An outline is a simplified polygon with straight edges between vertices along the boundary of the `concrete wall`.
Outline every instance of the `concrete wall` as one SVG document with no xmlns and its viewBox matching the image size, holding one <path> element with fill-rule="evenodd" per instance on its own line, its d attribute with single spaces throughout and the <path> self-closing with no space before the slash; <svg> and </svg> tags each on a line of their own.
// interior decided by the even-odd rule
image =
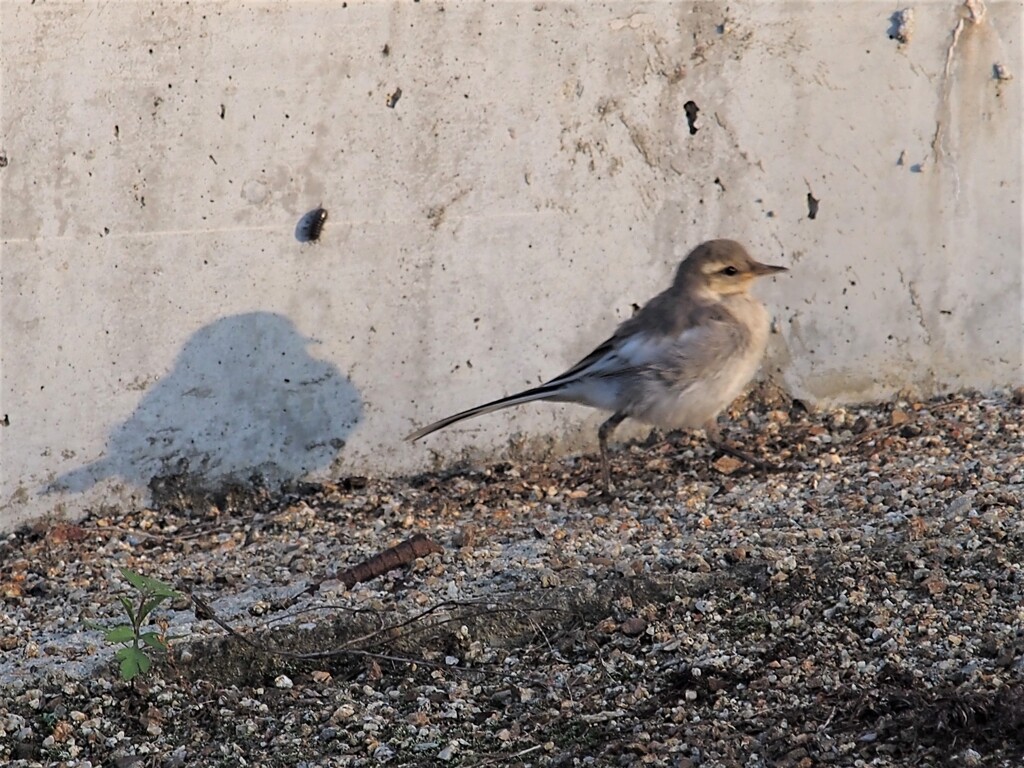
<svg viewBox="0 0 1024 768">
<path fill-rule="evenodd" d="M 882 398 L 905 386 L 929 392 L 1022 382 L 1021 106 L 1021 3 L 923 2 L 896 18 L 893 4 L 870 2 L 564 2 L 24 3 L 1 4 L 0 209 L 2 256 L 1 527 L 35 516 L 144 498 L 150 478 L 185 468 L 214 481 L 223 476 L 405 472 L 462 455 L 497 453 L 516 433 L 562 446 L 591 446 L 599 414 L 570 406 L 533 405 L 483 418 L 410 447 L 400 437 L 424 421 L 549 378 L 580 357 L 669 280 L 676 261 L 702 239 L 723 235 L 746 241 L 755 255 L 793 270 L 760 291 L 778 319 L 766 369 L 795 395 L 823 402 Z M 302 215 L 322 204 L 330 215 L 319 243 L 299 242 Z M 691 133 L 683 105 L 691 101 L 700 109 Z M 810 219 L 809 194 L 821 202 Z"/>
</svg>

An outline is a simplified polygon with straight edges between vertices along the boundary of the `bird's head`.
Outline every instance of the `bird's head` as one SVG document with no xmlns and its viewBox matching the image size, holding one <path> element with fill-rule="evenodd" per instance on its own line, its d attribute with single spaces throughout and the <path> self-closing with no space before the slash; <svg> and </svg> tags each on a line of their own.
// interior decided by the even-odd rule
<svg viewBox="0 0 1024 768">
<path fill-rule="evenodd" d="M 680 287 L 685 286 L 709 293 L 717 298 L 747 292 L 757 277 L 788 271 L 785 267 L 767 265 L 754 260 L 742 245 L 733 240 L 719 239 L 703 243 L 695 248 L 680 265 L 676 277 L 675 284 Z"/>
</svg>

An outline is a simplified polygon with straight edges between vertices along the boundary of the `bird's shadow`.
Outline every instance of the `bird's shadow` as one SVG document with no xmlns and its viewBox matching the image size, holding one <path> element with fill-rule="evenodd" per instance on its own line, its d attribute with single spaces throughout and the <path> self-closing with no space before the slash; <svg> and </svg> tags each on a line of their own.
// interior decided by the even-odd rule
<svg viewBox="0 0 1024 768">
<path fill-rule="evenodd" d="M 258 477 L 271 483 L 325 469 L 334 463 L 361 416 L 362 404 L 358 391 L 334 364 L 310 355 L 309 346 L 315 341 L 300 334 L 288 318 L 271 312 L 255 312 L 222 318 L 198 330 L 186 342 L 169 373 L 149 386 L 132 415 L 110 432 L 103 457 L 60 476 L 44 489 L 48 492 L 83 492 L 102 480 L 116 478 L 155 490 L 160 478 L 186 473 L 197 488 Z"/>
</svg>

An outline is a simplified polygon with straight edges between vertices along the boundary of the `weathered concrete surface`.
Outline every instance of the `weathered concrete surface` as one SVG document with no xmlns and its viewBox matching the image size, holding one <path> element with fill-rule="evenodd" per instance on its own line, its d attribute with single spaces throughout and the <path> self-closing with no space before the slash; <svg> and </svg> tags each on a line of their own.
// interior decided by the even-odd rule
<svg viewBox="0 0 1024 768">
<path fill-rule="evenodd" d="M 925 392 L 1020 383 L 1022 377 L 1020 3 L 925 3 L 896 19 L 885 3 L 332 3 L 3 3 L 0 201 L 2 260 L 2 456 L 1 525 L 143 495 L 151 477 L 185 469 L 202 477 L 408 471 L 462 451 L 497 452 L 517 433 L 567 446 L 589 444 L 598 413 L 538 404 L 484 418 L 409 447 L 399 439 L 416 424 L 550 377 L 576 360 L 668 281 L 677 258 L 706 237 L 735 236 L 766 261 L 788 264 L 793 271 L 760 291 L 778 319 L 766 370 L 797 396 L 823 401 L 878 399 L 906 386 Z M 300 243 L 297 222 L 321 203 L 331 213 L 319 243 Z M 686 103 L 699 107 L 691 133 Z"/>
</svg>

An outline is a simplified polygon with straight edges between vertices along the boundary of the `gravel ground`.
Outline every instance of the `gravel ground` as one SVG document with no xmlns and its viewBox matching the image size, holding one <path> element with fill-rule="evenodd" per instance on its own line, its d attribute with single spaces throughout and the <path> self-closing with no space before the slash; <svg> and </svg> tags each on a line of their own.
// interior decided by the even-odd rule
<svg viewBox="0 0 1024 768">
<path fill-rule="evenodd" d="M 397 479 L 350 478 L 270 492 L 232 490 L 213 496 L 190 493 L 181 477 L 158 484 L 155 509 L 104 509 L 75 524 L 52 521 L 0 542 L 0 764 L 88 766 L 626 765 L 713 766 L 1024 765 L 1024 390 L 814 413 L 763 388 L 734 407 L 723 433 L 751 452 L 786 465 L 785 471 L 760 474 L 713 452 L 696 436 L 679 434 L 616 447 L 613 496 L 598 492 L 595 456 L 512 463 Z M 116 623 L 119 594 L 131 594 L 119 566 L 167 581 L 207 601 L 229 632 L 183 596 L 156 611 L 172 652 L 135 685 L 120 682 L 112 648 L 82 622 Z M 346 569 L 415 534 L 424 534 L 444 550 L 354 585 Z"/>
</svg>

